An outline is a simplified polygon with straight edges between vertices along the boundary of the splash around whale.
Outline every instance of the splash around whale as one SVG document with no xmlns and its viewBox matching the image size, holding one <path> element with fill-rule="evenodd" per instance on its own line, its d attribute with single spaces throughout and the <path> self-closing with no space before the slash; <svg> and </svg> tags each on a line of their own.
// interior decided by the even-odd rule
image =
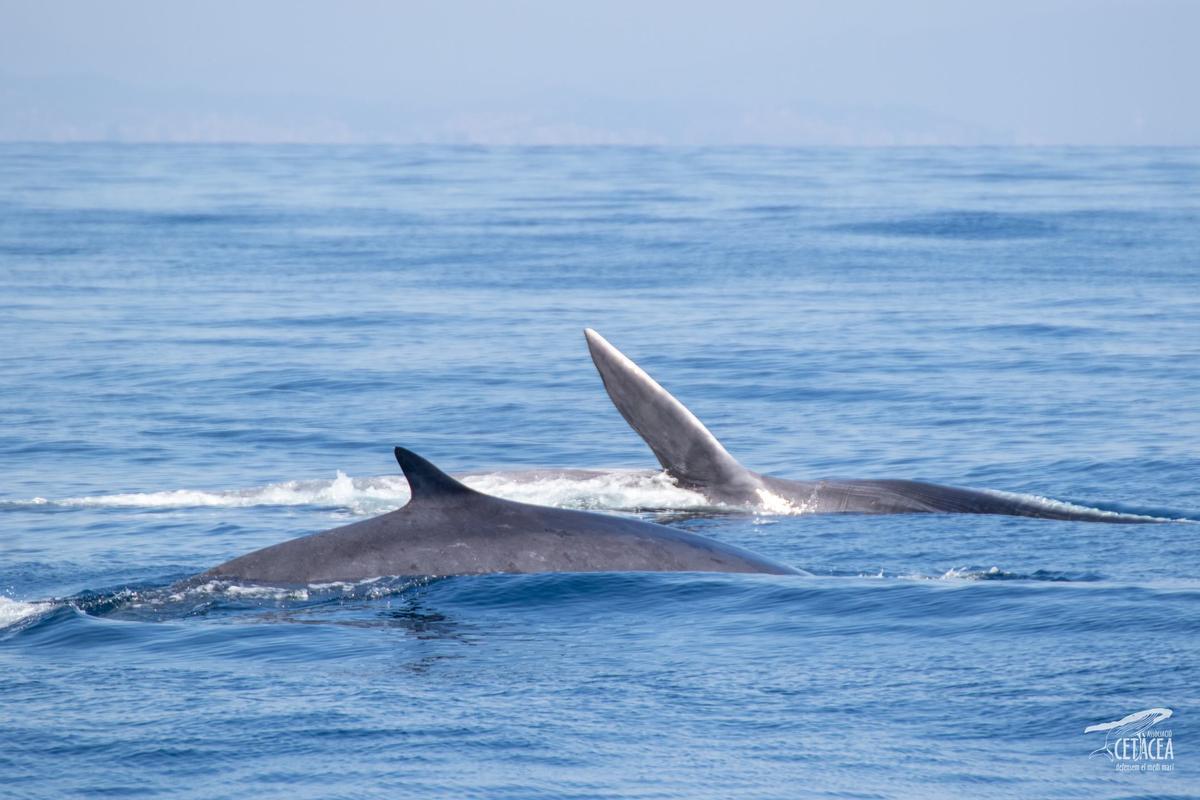
<svg viewBox="0 0 1200 800">
<path fill-rule="evenodd" d="M 842 479 L 790 480 L 752 472 L 736 460 L 694 414 L 634 362 L 590 327 L 584 331 L 589 350 L 606 390 L 618 411 L 651 448 L 664 470 L 684 488 L 701 493 L 713 503 L 749 507 L 765 513 L 859 513 L 872 514 L 941 513 L 992 514 L 1063 520 L 1118 523 L 1146 523 L 1171 521 L 1161 518 L 1107 511 L 999 491 L 970 489 L 902 479 Z"/>
<path fill-rule="evenodd" d="M 497 573 L 591 572 L 706 572 L 796 574 L 805 573 L 742 549 L 690 533 L 635 519 L 582 511 L 538 506 L 501 499 L 470 489 L 410 450 L 397 447 L 394 454 L 411 488 L 411 500 L 400 509 L 356 523 L 276 544 L 235 558 L 176 585 L 184 588 L 216 579 L 279 585 L 353 581 L 383 576 L 446 576 Z"/>
</svg>

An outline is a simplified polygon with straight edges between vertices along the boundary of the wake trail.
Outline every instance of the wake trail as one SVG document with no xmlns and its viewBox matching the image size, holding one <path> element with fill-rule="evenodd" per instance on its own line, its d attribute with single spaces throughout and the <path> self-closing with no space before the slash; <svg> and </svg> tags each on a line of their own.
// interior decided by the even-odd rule
<svg viewBox="0 0 1200 800">
<path fill-rule="evenodd" d="M 517 502 L 572 509 L 627 512 L 657 511 L 751 513 L 775 516 L 803 516 L 817 514 L 808 505 L 769 501 L 770 495 L 754 505 L 740 506 L 715 503 L 698 492 L 683 488 L 665 472 L 645 470 L 530 470 L 477 472 L 457 475 L 467 485 L 481 492 Z M 184 489 L 88 495 L 73 497 L 0 500 L 0 510 L 51 508 L 177 509 L 198 508 L 246 508 L 264 506 L 304 506 L 341 508 L 356 516 L 369 516 L 395 510 L 410 500 L 409 487 L 403 476 L 352 477 L 339 470 L 332 479 L 291 480 L 254 487 L 223 490 Z M 1198 516 L 1170 509 L 1108 509 L 1036 495 L 983 489 L 989 494 L 1054 512 L 1088 516 L 1097 521 L 1162 522 L 1200 523 Z"/>
<path fill-rule="evenodd" d="M 181 489 L 92 495 L 58 498 L 37 497 L 25 500 L 0 500 L 0 508 L 128 508 L 132 509 L 217 508 L 244 508 L 260 506 L 310 506 L 343 508 L 356 515 L 372 515 L 400 508 L 410 500 L 409 486 L 402 476 L 352 477 L 340 471 L 330 480 L 294 480 L 241 489 L 221 490 Z M 524 503 L 576 509 L 629 511 L 648 510 L 700 510 L 714 507 L 703 495 L 676 486 L 673 480 L 664 473 L 624 470 L 590 472 L 586 477 L 558 474 L 554 471 L 528 470 L 514 473 L 488 472 L 461 476 L 464 483 L 481 492 Z"/>
</svg>

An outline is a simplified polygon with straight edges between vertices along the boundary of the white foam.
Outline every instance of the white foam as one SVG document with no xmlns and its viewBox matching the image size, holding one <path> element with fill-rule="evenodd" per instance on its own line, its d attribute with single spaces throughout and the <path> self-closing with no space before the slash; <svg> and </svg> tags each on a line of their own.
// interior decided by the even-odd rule
<svg viewBox="0 0 1200 800">
<path fill-rule="evenodd" d="M 805 504 L 797 505 L 778 495 L 764 488 L 760 488 L 755 491 L 759 499 L 757 510 L 767 514 L 780 515 L 798 515 L 806 512 Z"/>
<path fill-rule="evenodd" d="M 946 581 L 950 582 L 965 581 L 976 581 L 983 580 L 990 576 L 1003 575 L 1008 574 L 996 566 L 984 570 L 965 567 L 951 567 L 940 575 L 911 572 L 896 575 L 897 579 L 912 581 Z M 860 574 L 860 577 L 884 577 L 883 572 L 881 568 L 879 575 L 874 576 L 870 575 Z"/>
<path fill-rule="evenodd" d="M 514 480 L 502 472 L 470 476 L 463 481 L 478 491 L 512 500 L 536 504 L 571 508 L 632 510 L 639 509 L 694 509 L 709 508 L 713 505 L 700 493 L 680 488 L 667 474 L 617 470 L 605 472 L 585 478 L 554 475 L 527 481 Z"/>
<path fill-rule="evenodd" d="M 242 585 L 233 584 L 224 587 L 220 590 L 229 597 L 255 599 L 284 600 L 309 600 L 309 593 L 306 588 L 284 589 L 264 586 Z"/>
<path fill-rule="evenodd" d="M 35 602 L 31 603 L 0 596 L 0 629 L 8 627 L 28 618 L 49 610 L 52 604 L 47 602 Z"/>
<path fill-rule="evenodd" d="M 223 595 L 228 597 L 241 599 L 284 600 L 298 600 L 303 601 L 309 599 L 308 588 L 288 588 L 259 585 L 244 585 L 214 580 L 207 583 L 199 585 L 168 595 L 165 599 L 172 602 L 178 602 L 194 595 Z"/>
<path fill-rule="evenodd" d="M 999 575 L 1002 571 L 996 566 L 992 566 L 991 568 L 983 572 L 966 567 L 956 568 L 951 568 L 944 573 L 941 577 L 942 580 L 977 580 L 981 579 L 983 575 Z"/>
<path fill-rule="evenodd" d="M 5 501 L 6 505 L 50 505 L 68 507 L 150 508 L 159 509 L 202 507 L 302 506 L 313 505 L 343 508 L 356 515 L 372 515 L 395 509 L 407 503 L 411 494 L 402 475 L 353 478 L 338 470 L 333 480 L 289 481 L 251 488 L 216 491 L 185 489 L 138 493 L 124 493 L 49 499 L 39 497 L 26 501 Z M 698 509 L 712 506 L 701 494 L 680 488 L 664 473 L 618 470 L 580 477 L 549 472 L 546 477 L 529 478 L 528 472 L 506 474 L 502 472 L 470 475 L 463 478 L 463 482 L 480 491 L 508 499 L 541 505 L 590 509 Z"/>
<path fill-rule="evenodd" d="M 181 489 L 154 492 L 80 496 L 53 500 L 35 498 L 29 503 L 74 507 L 177 508 L 190 507 L 246 507 L 266 505 L 296 506 L 301 505 L 323 505 L 345 507 L 360 513 L 371 513 L 378 507 L 397 507 L 406 502 L 409 496 L 407 484 L 401 476 L 354 479 L 338 470 L 333 480 L 287 481 L 254 488 L 219 491 Z"/>
<path fill-rule="evenodd" d="M 372 577 L 357 581 L 337 581 L 288 587 L 265 584 L 243 584 L 232 581 L 216 579 L 172 593 L 151 594 L 135 598 L 140 602 L 145 601 L 152 605 L 161 605 L 166 602 L 176 603 L 182 601 L 203 600 L 218 597 L 249 600 L 284 601 L 307 601 L 329 595 L 334 596 L 379 598 L 395 593 L 398 589 L 407 588 L 426 579 L 406 580 L 399 584 L 393 579 L 382 577 Z"/>
</svg>

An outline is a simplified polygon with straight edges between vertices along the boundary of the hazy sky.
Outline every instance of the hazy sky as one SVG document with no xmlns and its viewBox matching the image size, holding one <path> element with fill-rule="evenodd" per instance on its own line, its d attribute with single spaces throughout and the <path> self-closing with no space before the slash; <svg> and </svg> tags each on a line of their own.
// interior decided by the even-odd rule
<svg viewBox="0 0 1200 800">
<path fill-rule="evenodd" d="M 240 140 L 247 141 L 445 141 L 493 143 L 560 143 L 973 144 L 1200 144 L 1200 0 L 1116 2 L 1071 0 L 756 1 L 663 1 L 402 2 L 266 0 L 179 2 L 123 0 L 0 0 L 0 139 Z"/>
</svg>

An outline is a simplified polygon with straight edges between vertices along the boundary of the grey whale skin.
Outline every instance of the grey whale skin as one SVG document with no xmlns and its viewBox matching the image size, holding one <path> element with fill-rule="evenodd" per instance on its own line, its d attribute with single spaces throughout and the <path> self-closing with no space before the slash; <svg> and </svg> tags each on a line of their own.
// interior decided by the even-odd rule
<svg viewBox="0 0 1200 800">
<path fill-rule="evenodd" d="M 651 448 L 661 465 L 681 486 L 700 492 L 712 502 L 770 508 L 772 496 L 812 513 L 863 513 L 867 514 L 944 513 L 995 514 L 1065 520 L 1123 523 L 1163 522 L 1156 518 L 1081 508 L 1062 508 L 1018 496 L 905 480 L 793 480 L 761 475 L 742 466 L 689 410 L 628 357 L 592 329 L 584 329 L 589 350 L 609 396 L 624 418 Z"/>
<path fill-rule="evenodd" d="M 501 499 L 468 488 L 411 451 L 396 447 L 395 456 L 411 488 L 411 500 L 402 508 L 367 520 L 273 545 L 238 557 L 182 582 L 190 586 L 217 578 L 269 584 L 304 584 L 357 580 L 385 576 L 440 576 L 500 573 L 667 571 L 791 574 L 805 573 L 736 547 L 657 524 L 610 515 L 530 505 Z"/>
</svg>

